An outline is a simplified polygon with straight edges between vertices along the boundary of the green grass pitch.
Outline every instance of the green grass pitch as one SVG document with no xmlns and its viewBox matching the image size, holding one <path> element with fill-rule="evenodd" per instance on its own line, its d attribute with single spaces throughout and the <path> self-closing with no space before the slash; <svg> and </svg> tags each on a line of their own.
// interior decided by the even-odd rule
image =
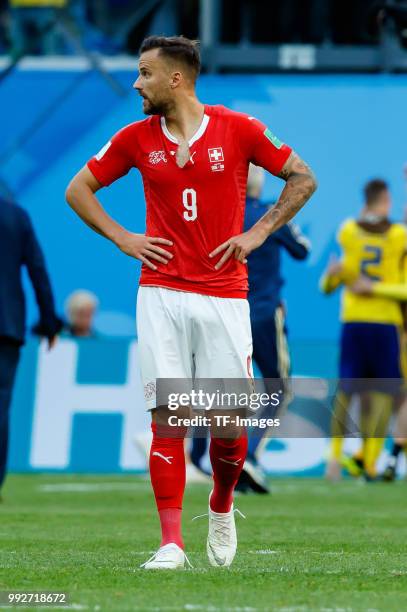
<svg viewBox="0 0 407 612">
<path fill-rule="evenodd" d="M 272 496 L 239 496 L 235 505 L 247 516 L 246 520 L 236 517 L 239 540 L 238 553 L 230 569 L 210 569 L 205 552 L 207 519 L 190 522 L 193 517 L 206 511 L 208 487 L 194 484 L 188 488 L 185 501 L 184 526 L 186 549 L 194 568 L 182 571 L 150 572 L 138 569 L 158 545 L 158 523 L 148 480 L 133 476 L 110 476 L 96 477 L 44 475 L 27 476 L 10 475 L 4 490 L 4 500 L 0 507 L 0 590 L 69 592 L 71 609 L 107 612 L 145 611 L 236 612 L 279 611 L 284 612 L 407 611 L 407 542 L 406 483 L 366 485 L 349 480 L 332 486 L 320 480 L 275 480 Z"/>
</svg>

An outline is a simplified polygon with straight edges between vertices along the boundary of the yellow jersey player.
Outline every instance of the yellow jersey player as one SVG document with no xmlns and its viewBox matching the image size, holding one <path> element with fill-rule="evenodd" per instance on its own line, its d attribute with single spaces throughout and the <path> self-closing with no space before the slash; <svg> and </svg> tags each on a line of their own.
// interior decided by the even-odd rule
<svg viewBox="0 0 407 612">
<path fill-rule="evenodd" d="M 407 311 L 406 307 L 407 297 L 407 259 L 405 259 L 404 274 L 404 281 L 400 284 L 389 284 L 378 281 L 373 281 L 365 276 L 361 276 L 351 288 L 356 294 L 368 296 L 379 296 L 402 303 L 404 314 L 404 328 L 401 338 L 401 355 L 402 373 L 405 380 L 407 380 L 407 316 Z M 385 469 L 382 475 L 384 481 L 393 482 L 396 478 L 398 457 L 403 450 L 407 453 L 407 397 L 403 396 L 400 407 L 399 406 L 395 428 L 393 446 Z"/>
<path fill-rule="evenodd" d="M 328 477 L 339 477 L 347 412 L 352 395 L 358 393 L 362 399 L 361 429 L 364 440 L 362 451 L 356 458 L 367 479 L 375 478 L 375 464 L 380 453 L 398 386 L 393 379 L 401 379 L 399 333 L 402 322 L 402 313 L 399 303 L 381 295 L 369 296 L 353 292 L 351 286 L 361 274 L 373 281 L 391 284 L 397 284 L 401 282 L 403 260 L 407 243 L 407 230 L 404 225 L 390 222 L 389 217 L 391 198 L 388 186 L 384 181 L 376 179 L 365 185 L 365 205 L 358 220 L 352 219 L 346 221 L 339 230 L 338 241 L 342 251 L 341 261 L 331 263 L 321 280 L 321 290 L 328 294 L 343 285 L 341 317 L 342 325 L 340 348 L 340 384 L 335 398 L 332 428 L 332 450 L 327 472 Z"/>
<path fill-rule="evenodd" d="M 402 306 L 404 317 L 404 328 L 401 338 L 401 354 L 402 374 L 407 381 L 407 256 L 403 261 L 403 276 L 401 284 L 394 284 L 384 283 L 380 281 L 373 281 L 364 275 L 360 276 L 351 289 L 356 293 L 368 296 L 370 295 L 383 297 L 400 302 Z M 394 441 L 386 467 L 382 475 L 382 479 L 389 482 L 394 481 L 396 477 L 398 457 L 403 450 L 407 454 L 407 397 L 404 392 L 398 411 L 394 434 Z M 404 166 L 404 173 L 407 193 L 407 165 Z M 407 207 L 406 205 L 404 222 L 407 226 Z"/>
</svg>

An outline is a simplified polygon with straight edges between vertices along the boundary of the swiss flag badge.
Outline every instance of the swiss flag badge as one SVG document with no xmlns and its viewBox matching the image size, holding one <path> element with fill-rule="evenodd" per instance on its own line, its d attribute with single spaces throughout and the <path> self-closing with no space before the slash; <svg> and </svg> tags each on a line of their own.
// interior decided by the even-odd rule
<svg viewBox="0 0 407 612">
<path fill-rule="evenodd" d="M 223 162 L 224 160 L 223 150 L 222 147 L 218 147 L 214 148 L 210 148 L 208 149 L 209 159 L 211 163 L 214 163 Z"/>
</svg>

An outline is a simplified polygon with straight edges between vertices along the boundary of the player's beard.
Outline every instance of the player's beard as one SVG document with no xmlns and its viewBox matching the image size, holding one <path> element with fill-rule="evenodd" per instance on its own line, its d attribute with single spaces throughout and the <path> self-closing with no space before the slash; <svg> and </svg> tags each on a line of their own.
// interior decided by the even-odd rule
<svg viewBox="0 0 407 612">
<path fill-rule="evenodd" d="M 143 105 L 143 110 L 144 114 L 149 115 L 158 115 L 163 116 L 167 113 L 168 109 L 168 105 L 164 102 L 159 102 L 153 103 L 149 98 L 144 98 Z"/>
</svg>

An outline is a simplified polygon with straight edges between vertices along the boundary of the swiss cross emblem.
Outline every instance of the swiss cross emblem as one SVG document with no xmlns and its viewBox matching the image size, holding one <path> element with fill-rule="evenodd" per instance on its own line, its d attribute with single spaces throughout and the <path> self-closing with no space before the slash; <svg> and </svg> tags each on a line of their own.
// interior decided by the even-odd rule
<svg viewBox="0 0 407 612">
<path fill-rule="evenodd" d="M 208 149 L 209 159 L 211 163 L 216 163 L 223 162 L 224 160 L 223 152 L 222 147 L 218 147 L 214 148 L 210 148 Z"/>
</svg>

